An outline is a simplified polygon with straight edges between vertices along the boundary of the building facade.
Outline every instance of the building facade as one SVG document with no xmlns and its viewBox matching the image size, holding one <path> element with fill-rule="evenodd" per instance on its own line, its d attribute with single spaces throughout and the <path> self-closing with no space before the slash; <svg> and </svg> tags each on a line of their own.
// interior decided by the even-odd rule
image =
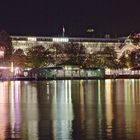
<svg viewBox="0 0 140 140">
<path fill-rule="evenodd" d="M 83 44 L 81 45 L 85 46 L 87 53 L 90 53 L 102 50 L 106 47 L 112 47 L 118 52 L 120 50 L 120 46 L 122 46 L 124 44 L 125 40 L 125 38 L 80 38 L 68 37 L 70 38 L 62 37 L 39 37 L 35 36 L 29 37 L 31 36 L 11 36 L 12 40 L 12 44 L 14 48 L 15 49 L 19 49 L 19 48 L 24 50 L 25 52 L 27 48 L 34 46 L 41 45 L 45 47 L 49 47 L 55 43 L 63 44 L 68 43 L 74 43 Z"/>
</svg>

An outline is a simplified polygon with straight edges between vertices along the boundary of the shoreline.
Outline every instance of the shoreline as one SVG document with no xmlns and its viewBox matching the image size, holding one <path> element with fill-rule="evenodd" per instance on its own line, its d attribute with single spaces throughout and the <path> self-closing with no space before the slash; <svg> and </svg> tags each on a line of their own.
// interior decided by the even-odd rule
<svg viewBox="0 0 140 140">
<path fill-rule="evenodd" d="M 99 80 L 114 79 L 140 79 L 140 75 L 106 75 L 103 77 L 53 77 L 41 78 L 37 77 L 39 78 L 24 77 L 15 77 L 1 78 L 0 81 L 44 81 L 59 80 Z"/>
</svg>

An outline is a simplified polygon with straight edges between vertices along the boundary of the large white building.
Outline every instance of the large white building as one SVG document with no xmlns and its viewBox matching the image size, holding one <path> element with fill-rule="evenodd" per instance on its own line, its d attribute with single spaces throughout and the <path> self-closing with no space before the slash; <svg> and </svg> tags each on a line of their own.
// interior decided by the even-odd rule
<svg viewBox="0 0 140 140">
<path fill-rule="evenodd" d="M 101 49 L 107 46 L 111 46 L 116 48 L 116 49 L 124 43 L 124 39 L 122 38 L 114 38 L 116 39 L 108 38 L 80 38 L 68 37 L 70 38 L 62 37 L 47 37 L 31 36 L 11 36 L 12 40 L 12 43 L 15 49 L 16 49 L 20 48 L 24 50 L 29 47 L 37 45 L 42 45 L 46 47 L 47 47 L 53 44 L 54 43 L 69 43 L 67 42 L 78 43 L 84 45 L 87 49 L 90 48 L 92 50 Z"/>
<path fill-rule="evenodd" d="M 137 49 L 137 46 L 133 45 L 131 42 L 131 40 L 125 37 L 121 38 L 85 38 L 71 37 L 65 38 L 67 37 L 49 37 L 31 36 L 11 36 L 12 40 L 12 44 L 14 48 L 15 49 L 19 49 L 19 48 L 24 50 L 25 52 L 27 48 L 34 46 L 41 45 L 45 47 L 48 47 L 55 43 L 61 44 L 70 43 L 76 43 L 84 45 L 86 49 L 87 53 L 90 53 L 102 50 L 106 47 L 111 47 L 115 49 L 118 55 L 119 58 L 124 52 L 128 50 L 130 51 L 134 49 Z"/>
</svg>

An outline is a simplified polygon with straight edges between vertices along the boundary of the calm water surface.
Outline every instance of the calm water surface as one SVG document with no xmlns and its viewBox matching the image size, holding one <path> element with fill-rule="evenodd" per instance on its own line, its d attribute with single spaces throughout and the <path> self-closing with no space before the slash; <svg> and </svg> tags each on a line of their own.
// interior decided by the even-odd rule
<svg viewBox="0 0 140 140">
<path fill-rule="evenodd" d="M 140 140 L 140 80 L 110 80 L 76 81 L 72 81 L 62 81 L 40 82 L 26 82 L 14 81 L 8 82 L 0 82 L 0 140 L 9 139 L 37 140 L 107 140 L 105 139 L 112 140 L 126 140 L 124 139 Z"/>
</svg>

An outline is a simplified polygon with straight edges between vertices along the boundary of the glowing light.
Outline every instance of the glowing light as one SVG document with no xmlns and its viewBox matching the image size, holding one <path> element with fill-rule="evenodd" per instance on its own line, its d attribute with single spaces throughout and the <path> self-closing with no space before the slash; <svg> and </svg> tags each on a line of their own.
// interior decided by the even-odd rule
<svg viewBox="0 0 140 140">
<path fill-rule="evenodd" d="M 69 42 L 69 39 L 67 38 L 53 38 L 53 42 Z"/>
<path fill-rule="evenodd" d="M 105 74 L 110 75 L 111 73 L 111 69 L 106 69 L 105 72 Z"/>
<path fill-rule="evenodd" d="M 36 41 L 38 40 L 34 37 L 28 37 L 28 41 Z"/>
<path fill-rule="evenodd" d="M 0 67 L 0 69 L 9 69 L 11 67 L 2 67 L 4 66 Z"/>
<path fill-rule="evenodd" d="M 106 106 L 106 117 L 107 121 L 106 119 L 107 125 L 107 134 L 110 139 L 112 139 L 112 127 L 113 113 L 112 97 L 112 84 L 111 80 L 106 80 L 105 83 L 105 90 L 106 96 L 105 94 Z"/>
<path fill-rule="evenodd" d="M 13 62 L 11 62 L 11 72 L 14 72 Z"/>
<path fill-rule="evenodd" d="M 20 68 L 18 67 L 15 68 L 15 73 L 13 74 L 17 75 L 20 74 Z"/>
<path fill-rule="evenodd" d="M 92 29 L 87 29 L 87 32 L 94 32 L 94 29 L 90 28 Z"/>
<path fill-rule="evenodd" d="M 4 50 L 0 50 L 0 58 L 4 58 Z"/>
</svg>

